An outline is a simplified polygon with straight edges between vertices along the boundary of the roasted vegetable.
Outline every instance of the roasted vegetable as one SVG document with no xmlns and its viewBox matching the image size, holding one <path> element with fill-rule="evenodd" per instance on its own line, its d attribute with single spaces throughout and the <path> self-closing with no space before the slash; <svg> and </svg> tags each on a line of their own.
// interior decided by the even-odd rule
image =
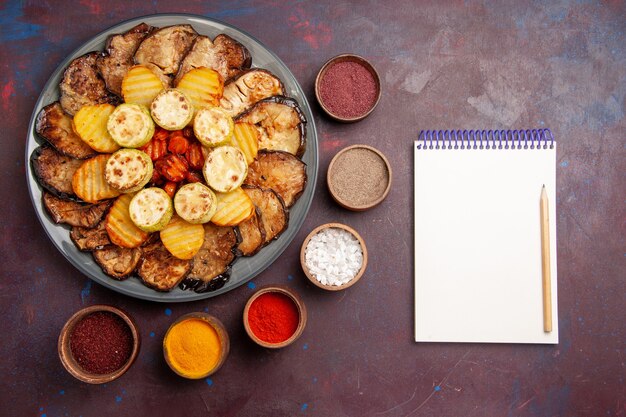
<svg viewBox="0 0 626 417">
<path fill-rule="evenodd" d="M 52 218 L 55 223 L 60 224 L 67 224 L 73 226 L 93 228 L 100 222 L 112 203 L 111 201 L 105 201 L 95 204 L 87 204 L 59 198 L 48 192 L 44 192 L 42 200 L 45 208 Z"/>
<path fill-rule="evenodd" d="M 94 259 L 101 268 L 103 272 L 112 278 L 118 280 L 123 280 L 133 273 L 139 262 L 143 252 L 141 248 L 123 248 L 112 244 L 101 249 L 94 250 L 92 253 Z"/>
<path fill-rule="evenodd" d="M 140 104 L 148 108 L 154 99 L 167 85 L 163 83 L 161 79 L 152 71 L 145 66 L 141 65 L 137 65 L 130 68 L 124 77 L 121 84 L 121 93 L 126 103 L 131 103 Z"/>
<path fill-rule="evenodd" d="M 227 193 L 216 193 L 217 201 L 217 210 L 211 220 L 214 224 L 221 226 L 233 226 L 237 225 L 251 216 L 254 212 L 254 206 L 249 196 L 239 187 L 232 191 Z"/>
<path fill-rule="evenodd" d="M 204 232 L 201 224 L 194 224 L 190 223 L 178 216 L 173 216 L 171 220 L 160 232 L 160 237 L 163 244 L 172 255 L 180 259 L 191 259 L 198 252 L 204 241 Z"/>
<path fill-rule="evenodd" d="M 244 122 L 256 125 L 259 132 L 259 149 L 278 150 L 288 152 L 299 157 L 304 153 L 306 137 L 306 120 L 297 103 L 295 100 L 281 96 L 275 96 L 257 102 L 254 106 L 236 118 L 235 122 Z"/>
<path fill-rule="evenodd" d="M 47 146 L 41 146 L 34 150 L 30 158 L 31 165 L 40 185 L 55 195 L 64 198 L 70 198 L 76 196 L 72 184 L 72 178 L 84 161 L 72 158 L 61 154 L 51 147 Z"/>
<path fill-rule="evenodd" d="M 144 106 L 138 104 L 124 103 L 115 108 L 108 120 L 107 125 L 107 129 L 114 141 L 122 147 L 129 148 L 136 148 L 141 147 L 148 143 L 153 137 L 155 130 L 155 125 L 148 109 Z"/>
<path fill-rule="evenodd" d="M 222 95 L 224 86 L 222 78 L 219 73 L 212 69 L 204 67 L 191 69 L 181 78 L 176 87 L 179 90 L 183 91 L 190 99 L 193 105 L 196 110 L 210 106 L 217 106 Z"/>
<path fill-rule="evenodd" d="M 265 244 L 276 238 L 285 230 L 288 224 L 288 212 L 285 207 L 284 202 L 276 192 L 270 189 L 263 189 L 259 187 L 250 186 L 241 187 L 251 199 L 254 204 L 258 209 L 260 213 L 260 224 L 264 230 L 265 238 Z"/>
<path fill-rule="evenodd" d="M 73 119 L 74 130 L 86 144 L 96 151 L 104 153 L 112 153 L 119 149 L 120 145 L 114 141 L 107 129 L 107 124 L 110 116 L 116 107 L 108 103 L 83 106 L 75 115 Z"/>
<path fill-rule="evenodd" d="M 278 151 L 259 151 L 257 158 L 248 168 L 248 174 L 243 184 L 254 185 L 264 188 L 270 188 L 276 192 L 283 200 L 286 207 L 291 207 L 297 200 L 304 190 L 307 178 L 306 171 L 306 164 L 291 154 L 286 152 Z"/>
<path fill-rule="evenodd" d="M 204 184 L 197 182 L 193 182 L 182 186 L 176 193 L 174 199 L 174 206 L 178 215 L 188 222 L 196 224 L 209 222 L 217 210 L 217 198 L 212 190 Z"/>
<path fill-rule="evenodd" d="M 221 76 L 223 80 L 227 80 L 237 74 L 242 70 L 249 68 L 251 64 L 251 56 L 248 50 L 241 44 L 229 36 L 224 34 L 219 34 L 212 42 L 210 38 L 201 35 L 196 38 L 190 50 L 184 57 L 174 81 L 174 85 L 178 84 L 181 78 L 191 70 L 195 68 L 205 67 L 217 71 Z"/>
<path fill-rule="evenodd" d="M 79 137 L 73 129 L 72 124 L 72 118 L 64 112 L 58 101 L 44 107 L 37 116 L 35 131 L 53 146 L 59 152 L 70 157 L 78 159 L 85 159 L 95 155 L 97 153 Z"/>
<path fill-rule="evenodd" d="M 204 242 L 198 253 L 193 257 L 193 267 L 187 278 L 180 285 L 182 289 L 193 289 L 197 292 L 213 291 L 222 287 L 229 280 L 230 267 L 236 258 L 235 252 L 238 241 L 234 228 L 216 226 L 208 223 L 204 225 Z"/>
<path fill-rule="evenodd" d="M 142 189 L 152 177 L 153 169 L 153 165 L 149 156 L 145 153 L 137 149 L 129 149 L 125 148 L 117 151 L 109 156 L 105 168 L 105 179 L 110 186 L 116 190 L 123 193 L 133 193 Z"/>
<path fill-rule="evenodd" d="M 177 25 L 161 28 L 150 33 L 141 43 L 135 52 L 134 59 L 137 64 L 151 63 L 157 66 L 166 74 L 175 74 L 179 67 L 183 57 L 190 48 L 194 40 L 198 35 L 191 25 L 186 24 L 182 25 Z"/>
<path fill-rule="evenodd" d="M 225 110 L 233 117 L 238 115 L 252 106 L 260 100 L 273 96 L 281 96 L 285 94 L 284 87 L 280 79 L 270 72 L 263 69 L 256 68 L 246 71 L 228 82 L 224 87 L 223 95 L 220 101 L 220 106 Z"/>
<path fill-rule="evenodd" d="M 239 122 L 234 124 L 234 133 L 232 139 L 233 144 L 241 150 L 245 156 L 248 165 L 254 161 L 258 153 L 259 141 L 259 131 L 254 125 L 247 123 Z"/>
<path fill-rule="evenodd" d="M 166 248 L 160 240 L 143 247 L 143 254 L 137 268 L 137 274 L 145 285 L 158 291 L 166 292 L 170 291 L 178 285 L 188 274 L 191 269 L 193 264 L 192 260 L 185 260 L 174 257 Z"/>
<path fill-rule="evenodd" d="M 157 187 L 150 187 L 142 190 L 137 193 L 130 202 L 129 209 L 130 218 L 137 227 L 146 232 L 154 232 L 162 230 L 170 221 L 174 211 L 171 197 L 162 189 Z"/>
<path fill-rule="evenodd" d="M 105 226 L 111 242 L 119 246 L 127 248 L 134 248 L 140 246 L 149 238 L 150 234 L 138 228 L 131 219 L 129 211 L 129 206 L 134 194 L 123 194 L 118 197 L 111 207 L 105 221 Z"/>
<path fill-rule="evenodd" d="M 233 134 L 234 126 L 233 119 L 222 109 L 218 107 L 208 107 L 199 110 L 196 112 L 193 123 L 193 131 L 198 140 L 206 147 L 215 147 L 229 143 Z"/>
<path fill-rule="evenodd" d="M 72 227 L 70 234 L 70 238 L 79 250 L 84 251 L 91 251 L 99 249 L 111 244 L 108 234 L 105 227 L 105 222 L 103 221 L 93 228 L 81 227 Z"/>
<path fill-rule="evenodd" d="M 155 169 L 166 179 L 173 182 L 180 182 L 185 179 L 189 171 L 188 163 L 185 158 L 174 154 L 168 154 L 155 162 Z"/>
<path fill-rule="evenodd" d="M 175 130 L 182 129 L 190 123 L 194 114 L 194 109 L 190 100 L 183 92 L 176 89 L 167 89 L 161 91 L 154 99 L 150 106 L 150 112 L 153 119 L 156 124 L 163 128 L 171 131 Z"/>
<path fill-rule="evenodd" d="M 110 156 L 106 154 L 102 154 L 85 161 L 81 165 L 74 173 L 72 179 L 72 187 L 75 194 L 84 201 L 92 203 L 100 202 L 100 200 L 112 198 L 120 195 L 119 191 L 111 187 L 107 182 L 105 178 L 105 171 L 107 162 Z"/>
<path fill-rule="evenodd" d="M 107 90 L 104 81 L 98 73 L 96 63 L 99 53 L 95 52 L 91 52 L 73 60 L 65 70 L 60 86 L 60 103 L 65 112 L 72 116 L 82 107 L 86 105 L 95 105 L 105 103 L 111 103 L 116 104 L 119 99 Z"/>
<path fill-rule="evenodd" d="M 241 240 L 238 246 L 239 251 L 241 252 L 243 256 L 251 256 L 257 253 L 262 248 L 265 243 L 265 230 L 261 222 L 261 214 L 259 209 L 255 207 L 255 210 L 251 217 L 240 223 L 237 227 Z"/>
<path fill-rule="evenodd" d="M 112 35 L 107 39 L 105 46 L 104 53 L 98 57 L 96 63 L 98 70 L 104 80 L 108 90 L 118 95 L 122 95 L 122 81 L 127 72 L 133 65 L 133 55 L 143 39 L 154 29 L 145 23 L 140 24 L 123 33 Z"/>
<path fill-rule="evenodd" d="M 227 193 L 239 187 L 243 182 L 247 174 L 247 166 L 244 154 L 240 149 L 232 146 L 220 146 L 212 149 L 205 161 L 203 169 L 203 174 L 207 184 L 215 191 L 223 193 Z"/>
</svg>

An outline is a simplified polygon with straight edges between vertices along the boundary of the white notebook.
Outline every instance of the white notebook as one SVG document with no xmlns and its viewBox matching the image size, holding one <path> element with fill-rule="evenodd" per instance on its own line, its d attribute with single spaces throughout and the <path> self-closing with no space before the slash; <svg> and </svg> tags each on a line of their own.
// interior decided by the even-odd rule
<svg viewBox="0 0 626 417">
<path fill-rule="evenodd" d="M 555 196 L 556 144 L 550 130 L 543 129 L 523 131 L 423 131 L 414 145 L 415 276 L 415 340 L 421 342 L 558 343 L 556 247 L 556 200 Z M 544 332 L 543 321 L 542 259 L 540 223 L 540 197 L 543 184 L 548 194 L 550 251 L 552 332 Z"/>
</svg>

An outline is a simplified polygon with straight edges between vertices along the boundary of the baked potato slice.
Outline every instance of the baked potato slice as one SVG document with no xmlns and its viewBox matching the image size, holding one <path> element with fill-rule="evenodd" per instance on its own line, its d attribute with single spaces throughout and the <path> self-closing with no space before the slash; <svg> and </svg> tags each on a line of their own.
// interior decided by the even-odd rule
<svg viewBox="0 0 626 417">
<path fill-rule="evenodd" d="M 105 221 L 101 221 L 97 226 L 92 228 L 74 226 L 70 231 L 70 238 L 78 249 L 82 251 L 91 251 L 100 249 L 111 244 L 105 225 Z"/>
<path fill-rule="evenodd" d="M 193 267 L 188 275 L 179 286 L 183 289 L 192 289 L 196 292 L 204 292 L 217 290 L 223 286 L 228 280 L 230 276 L 230 268 L 236 257 L 236 248 L 239 242 L 238 237 L 235 231 L 234 227 L 227 226 L 223 227 L 208 223 L 204 225 L 205 235 L 204 242 L 200 250 L 193 258 Z"/>
<path fill-rule="evenodd" d="M 66 224 L 79 227 L 93 228 L 100 222 L 111 205 L 113 201 L 109 200 L 94 204 L 86 204 L 74 201 L 63 199 L 56 196 L 51 193 L 44 191 L 42 199 L 45 208 L 56 224 Z"/>
<path fill-rule="evenodd" d="M 297 200 L 304 190 L 307 181 L 306 164 L 290 153 L 281 151 L 271 151 L 263 150 L 258 153 L 257 159 L 248 167 L 248 174 L 243 184 L 258 186 L 262 188 L 269 188 L 273 190 L 283 199 L 284 203 L 287 208 L 291 207 Z"/>
<path fill-rule="evenodd" d="M 39 113 L 36 120 L 35 128 L 36 132 L 55 148 L 60 153 L 76 159 L 86 159 L 98 153 L 94 150 L 81 139 L 72 128 L 72 118 L 64 112 L 59 102 L 57 101 L 44 107 Z"/>
<path fill-rule="evenodd" d="M 242 70 L 249 68 L 251 64 L 251 56 L 247 48 L 229 36 L 221 33 L 212 40 L 209 37 L 201 35 L 195 39 L 191 48 L 182 61 L 175 78 L 174 85 L 178 85 L 181 78 L 189 71 L 195 68 L 206 67 L 217 71 L 225 81 L 239 73 Z"/>
<path fill-rule="evenodd" d="M 288 226 L 288 212 L 281 197 L 273 189 L 265 189 L 255 186 L 245 186 L 241 188 L 246 192 L 260 212 L 260 224 L 264 231 L 265 237 L 264 244 L 268 243 L 272 240 L 277 238 Z"/>
<path fill-rule="evenodd" d="M 281 96 L 285 94 L 285 90 L 282 81 L 269 71 L 259 68 L 255 68 L 244 72 L 229 81 L 224 87 L 223 95 L 220 101 L 220 106 L 225 110 L 233 117 L 238 115 L 251 107 L 260 100 L 273 96 Z"/>
<path fill-rule="evenodd" d="M 73 60 L 64 71 L 63 79 L 60 84 L 60 103 L 64 111 L 72 116 L 85 105 L 94 105 L 106 103 L 116 104 L 119 102 L 119 98 L 107 90 L 104 80 L 99 75 L 96 62 L 100 53 L 96 52 L 90 52 Z"/>
<path fill-rule="evenodd" d="M 111 245 L 93 251 L 92 254 L 95 261 L 101 267 L 102 271 L 110 277 L 116 280 L 123 280 L 129 277 L 135 270 L 142 256 L 142 248 L 123 248 L 115 245 Z"/>
<path fill-rule="evenodd" d="M 76 196 L 72 186 L 72 179 L 75 173 L 83 163 L 83 160 L 75 159 L 60 153 L 50 146 L 42 146 L 35 149 L 31 155 L 30 160 L 35 175 L 40 185 L 48 191 L 61 198 L 72 198 Z"/>
<path fill-rule="evenodd" d="M 239 243 L 238 248 L 242 255 L 247 257 L 255 254 L 262 248 L 265 243 L 265 230 L 261 222 L 261 212 L 256 206 L 254 213 L 246 220 L 238 224 L 237 227 L 241 242 Z"/>
<path fill-rule="evenodd" d="M 144 285 L 162 292 L 169 292 L 174 288 L 188 275 L 192 268 L 193 264 L 193 260 L 185 260 L 176 258 L 168 251 L 160 240 L 156 241 L 143 247 L 143 254 L 139 262 L 137 269 L 137 273 Z"/>
<path fill-rule="evenodd" d="M 172 75 L 176 73 L 184 56 L 186 55 L 198 34 L 191 25 L 186 24 L 164 27 L 151 32 L 139 45 L 134 55 L 134 61 L 138 64 L 153 64 L 160 68 L 165 75 Z"/>
<path fill-rule="evenodd" d="M 105 53 L 99 56 L 96 62 L 97 69 L 104 80 L 107 89 L 118 96 L 122 95 L 121 87 L 123 78 L 133 65 L 133 57 L 139 45 L 154 28 L 145 23 L 141 23 L 125 32 L 109 36 L 105 45 Z"/>
</svg>

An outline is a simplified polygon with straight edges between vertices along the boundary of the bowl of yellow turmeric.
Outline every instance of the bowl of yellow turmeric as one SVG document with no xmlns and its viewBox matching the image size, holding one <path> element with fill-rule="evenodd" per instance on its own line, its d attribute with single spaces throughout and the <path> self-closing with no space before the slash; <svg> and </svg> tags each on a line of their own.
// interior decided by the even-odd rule
<svg viewBox="0 0 626 417">
<path fill-rule="evenodd" d="M 213 374 L 222 366 L 228 356 L 230 345 L 228 334 L 223 324 L 215 317 L 209 314 L 201 312 L 194 312 L 179 317 L 168 329 L 163 340 L 163 351 L 165 360 L 168 365 L 176 374 L 189 379 L 201 379 Z"/>
</svg>

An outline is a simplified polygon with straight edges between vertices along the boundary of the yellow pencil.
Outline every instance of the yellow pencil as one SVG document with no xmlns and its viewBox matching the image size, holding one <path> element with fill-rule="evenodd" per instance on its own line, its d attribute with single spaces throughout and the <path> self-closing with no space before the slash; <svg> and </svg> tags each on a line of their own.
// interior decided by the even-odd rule
<svg viewBox="0 0 626 417">
<path fill-rule="evenodd" d="M 540 211 L 541 233 L 542 272 L 543 302 L 543 318 L 544 332 L 552 332 L 552 326 L 551 289 L 550 248 L 549 223 L 548 200 L 545 185 L 543 185 L 540 198 Z"/>
</svg>

